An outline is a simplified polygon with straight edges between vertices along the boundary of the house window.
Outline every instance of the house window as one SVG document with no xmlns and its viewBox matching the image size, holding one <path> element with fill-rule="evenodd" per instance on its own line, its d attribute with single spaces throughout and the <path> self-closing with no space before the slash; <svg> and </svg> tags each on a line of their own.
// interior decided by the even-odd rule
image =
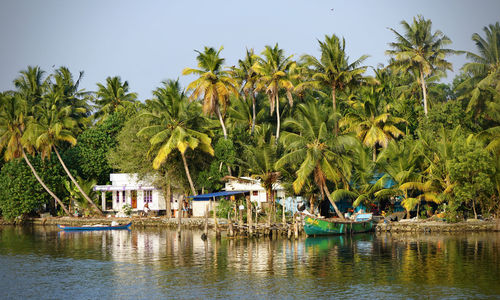
<svg viewBox="0 0 500 300">
<path fill-rule="evenodd" d="M 254 196 L 258 196 L 258 191 L 253 191 L 252 194 Z"/>
<path fill-rule="evenodd" d="M 122 191 L 122 202 L 126 202 L 126 198 L 125 195 L 126 197 L 126 192 L 124 191 Z"/>
<path fill-rule="evenodd" d="M 144 203 L 152 203 L 152 191 L 150 190 L 146 191 L 144 191 Z"/>
<path fill-rule="evenodd" d="M 120 193 L 118 190 L 116 193 L 116 202 L 119 203 L 120 201 Z"/>
</svg>

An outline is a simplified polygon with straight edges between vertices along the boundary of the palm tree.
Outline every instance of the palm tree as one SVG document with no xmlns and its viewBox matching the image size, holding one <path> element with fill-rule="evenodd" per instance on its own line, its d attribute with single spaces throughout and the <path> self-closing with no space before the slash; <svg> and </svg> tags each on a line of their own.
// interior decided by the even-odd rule
<svg viewBox="0 0 500 300">
<path fill-rule="evenodd" d="M 81 107 L 74 107 L 71 105 L 64 105 L 64 103 L 60 103 L 60 93 L 56 90 L 52 89 L 44 98 L 43 102 L 38 105 L 35 109 L 35 116 L 28 125 L 25 136 L 26 140 L 32 142 L 39 151 L 41 151 L 42 158 L 50 156 L 53 150 L 66 173 L 85 199 L 89 202 L 96 211 L 102 215 L 101 211 L 97 206 L 83 190 L 70 172 L 63 160 L 56 146 L 62 142 L 66 142 L 73 146 L 76 145 L 77 141 L 73 134 L 72 130 L 76 127 L 78 123 L 76 119 L 72 117 L 74 115 L 85 114 L 85 109 Z"/>
<path fill-rule="evenodd" d="M 331 95 L 334 115 L 337 111 L 337 92 L 342 90 L 349 86 L 353 86 L 363 81 L 362 74 L 366 71 L 366 67 L 360 66 L 368 56 L 364 55 L 350 64 L 349 58 L 346 54 L 345 49 L 345 39 L 340 40 L 334 33 L 331 36 L 325 35 L 325 41 L 318 41 L 320 47 L 321 55 L 319 59 L 310 55 L 305 55 L 301 58 L 307 67 L 311 68 L 312 76 L 312 81 L 307 81 L 299 85 L 295 88 L 299 90 L 307 86 L 312 86 L 316 88 L 325 87 L 331 89 Z M 339 128 L 335 124 L 335 132 Z"/>
<path fill-rule="evenodd" d="M 247 100 L 249 97 L 252 101 L 252 113 L 251 134 L 253 134 L 255 129 L 256 117 L 256 101 L 255 97 L 256 87 L 256 83 L 258 78 L 258 74 L 254 71 L 253 67 L 258 60 L 258 56 L 255 54 L 253 49 L 247 50 L 244 60 L 238 60 L 238 68 L 234 68 L 236 78 L 241 81 L 241 90 Z"/>
<path fill-rule="evenodd" d="M 25 150 L 32 154 L 33 148 L 30 143 L 24 141 L 23 136 L 25 134 L 26 122 L 24 113 L 26 110 L 26 100 L 23 99 L 21 95 L 17 94 L 15 95 L 3 95 L 3 99 L 1 99 L 0 122 L 0 149 L 5 149 L 4 154 L 4 159 L 7 161 L 18 158 L 22 156 L 23 158 L 30 168 L 35 177 L 42 186 L 56 201 L 63 209 L 66 214 L 70 216 L 70 213 L 64 204 L 44 183 L 27 157 Z"/>
<path fill-rule="evenodd" d="M 98 110 L 96 113 L 95 118 L 102 121 L 116 111 L 120 111 L 127 107 L 133 106 L 137 98 L 137 94 L 129 92 L 129 85 L 127 81 L 122 82 L 120 76 L 106 77 L 106 85 L 99 83 L 97 84 L 98 88 L 95 101 Z"/>
<path fill-rule="evenodd" d="M 338 216 L 343 220 L 343 215 L 338 209 L 327 187 L 327 180 L 337 184 L 343 183 L 346 186 L 352 168 L 352 164 L 346 155 L 346 151 L 345 146 L 354 144 L 353 138 L 343 136 L 339 136 L 335 137 L 328 129 L 328 124 L 331 124 L 331 120 L 325 110 L 319 107 L 316 102 L 311 102 L 299 104 L 294 118 L 290 118 L 285 121 L 284 126 L 289 129 L 283 133 L 283 143 L 288 153 L 277 161 L 276 165 L 279 169 L 287 164 L 297 169 L 296 173 L 296 178 L 293 183 L 293 188 L 296 193 L 300 193 L 307 180 L 312 176 L 322 195 L 326 194 Z"/>
<path fill-rule="evenodd" d="M 186 175 L 193 195 L 197 195 L 190 173 L 187 161 L 185 154 L 188 148 L 195 149 L 199 149 L 214 156 L 214 151 L 211 145 L 211 138 L 204 132 L 205 119 L 201 116 L 200 105 L 196 102 L 189 102 L 183 91 L 182 93 L 178 81 L 168 81 L 163 83 L 164 87 L 157 89 L 154 93 L 155 97 L 147 102 L 148 108 L 141 115 L 149 120 L 149 125 L 145 127 L 138 132 L 138 136 L 150 137 L 151 148 L 149 152 L 155 155 L 153 162 L 153 168 L 158 169 L 167 159 L 172 151 L 177 150 L 181 155 Z"/>
<path fill-rule="evenodd" d="M 70 105 L 74 108 L 71 117 L 77 120 L 77 128 L 74 130 L 81 131 L 90 123 L 89 116 L 91 109 L 89 102 L 90 93 L 83 90 L 79 90 L 79 85 L 84 73 L 83 71 L 80 71 L 78 77 L 75 81 L 71 72 L 67 67 L 60 67 L 54 71 L 50 78 L 52 79 L 49 83 L 49 87 L 51 91 L 58 94 L 60 105 Z"/>
<path fill-rule="evenodd" d="M 394 181 L 394 185 L 383 189 L 375 193 L 375 197 L 380 198 L 398 196 L 403 196 L 402 204 L 407 211 L 408 219 L 411 210 L 422 200 L 422 197 L 409 199 L 407 190 L 411 190 L 409 183 L 419 183 L 413 185 L 415 186 L 421 183 L 422 179 L 421 168 L 423 156 L 422 155 L 422 143 L 415 141 L 410 137 L 406 138 L 398 142 L 394 140 L 390 141 L 388 145 L 380 154 L 377 159 L 377 163 L 382 170 Z M 427 187 L 422 190 L 430 191 Z M 418 187 L 422 188 L 425 186 L 421 185 Z"/>
<path fill-rule="evenodd" d="M 452 64 L 445 60 L 446 55 L 457 53 L 458 52 L 450 49 L 442 48 L 445 46 L 451 44 L 451 40 L 439 30 L 431 33 L 432 22 L 419 15 L 414 19 L 411 25 L 404 21 L 401 22 L 405 31 L 403 34 L 398 33 L 395 29 L 389 28 L 396 36 L 396 42 L 390 43 L 391 50 L 387 50 L 385 54 L 393 56 L 390 66 L 400 71 L 405 72 L 409 70 L 413 70 L 419 74 L 418 81 L 422 89 L 424 112 L 427 117 L 428 111 L 426 77 L 441 71 L 452 70 Z"/>
<path fill-rule="evenodd" d="M 291 80 L 291 73 L 296 64 L 292 59 L 292 56 L 285 57 L 284 50 L 279 48 L 277 43 L 274 47 L 266 46 L 262 54 L 266 58 L 258 58 L 252 69 L 259 75 L 256 85 L 256 90 L 263 91 L 268 95 L 270 106 L 270 113 L 273 114 L 276 107 L 277 124 L 276 135 L 276 142 L 278 142 L 280 134 L 280 123 L 279 96 L 280 90 L 284 89 L 290 106 L 294 105 L 293 104 L 292 92 L 294 87 Z"/>
<path fill-rule="evenodd" d="M 219 119 L 225 139 L 227 139 L 227 131 L 225 126 L 223 117 L 229 104 L 229 98 L 232 94 L 237 95 L 238 93 L 236 80 L 231 76 L 233 72 L 227 71 L 222 69 L 225 59 L 220 57 L 220 53 L 223 49 L 223 46 L 217 51 L 211 47 L 205 47 L 204 52 L 196 51 L 198 55 L 196 58 L 198 62 L 198 69 L 186 68 L 182 71 L 183 75 L 197 74 L 199 78 L 195 80 L 188 85 L 187 90 L 192 90 L 191 99 L 195 99 L 203 95 L 203 113 L 210 115 L 215 113 Z M 221 113 L 221 107 L 222 105 L 223 113 Z"/>
<path fill-rule="evenodd" d="M 467 57 L 473 61 L 465 64 L 462 70 L 466 73 L 471 76 L 457 87 L 459 88 L 465 88 L 469 91 L 461 98 L 470 97 L 468 106 L 468 110 L 474 109 L 479 113 L 485 101 L 494 101 L 493 97 L 500 97 L 500 24 L 498 21 L 495 25 L 491 24 L 487 27 L 483 28 L 485 39 L 475 32 L 472 36 L 472 40 L 475 42 L 479 55 L 467 51 Z"/>
<path fill-rule="evenodd" d="M 349 198 L 353 200 L 353 207 L 356 207 L 361 204 L 368 205 L 378 200 L 377 192 L 383 189 L 389 177 L 386 173 L 378 178 L 376 178 L 377 172 L 377 164 L 370 157 L 369 149 L 366 148 L 359 144 L 355 147 L 353 147 L 354 163 L 353 173 L 350 179 L 350 183 L 349 188 L 337 189 L 332 193 L 332 197 L 335 202 L 340 201 L 345 198 Z"/>
<path fill-rule="evenodd" d="M 392 116 L 388 110 L 385 102 L 375 90 L 375 87 L 367 87 L 361 95 L 360 101 L 351 101 L 352 111 L 347 113 L 343 119 L 339 122 L 341 127 L 346 127 L 345 132 L 355 132 L 358 139 L 365 145 L 373 149 L 373 162 L 376 158 L 377 145 L 384 148 L 388 146 L 389 141 L 404 135 L 402 131 L 396 127 L 397 124 L 406 123 L 404 119 Z"/>
<path fill-rule="evenodd" d="M 45 72 L 37 66 L 33 67 L 28 65 L 28 69 L 20 72 L 21 75 L 14 80 L 14 84 L 17 90 L 17 93 L 27 102 L 25 109 L 32 110 L 38 103 L 42 101 L 43 94 L 48 86 L 48 78 L 44 78 Z"/>
<path fill-rule="evenodd" d="M 271 203 L 272 207 L 271 215 L 275 216 L 275 199 L 273 189 L 274 187 L 279 181 L 281 174 L 276 168 L 275 164 L 278 156 L 278 148 L 272 137 L 269 143 L 260 143 L 256 146 L 250 145 L 245 145 L 245 165 L 247 166 L 247 170 L 251 175 L 252 178 L 260 180 L 260 184 L 266 190 L 266 202 Z"/>
</svg>

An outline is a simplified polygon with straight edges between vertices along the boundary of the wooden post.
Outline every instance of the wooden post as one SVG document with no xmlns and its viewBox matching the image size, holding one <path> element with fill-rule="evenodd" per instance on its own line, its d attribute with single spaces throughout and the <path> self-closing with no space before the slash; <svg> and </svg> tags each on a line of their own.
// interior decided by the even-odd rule
<svg viewBox="0 0 500 300">
<path fill-rule="evenodd" d="M 208 236 L 208 225 L 209 209 L 209 205 L 206 205 L 205 208 L 205 217 L 204 232 L 201 237 L 202 239 L 202 240 L 206 241 Z M 205 243 L 205 253 L 206 255 L 206 247 L 207 245 Z"/>
<path fill-rule="evenodd" d="M 285 199 L 280 200 L 282 201 L 282 219 L 283 227 L 285 227 L 286 223 L 285 209 L 284 200 Z"/>
<path fill-rule="evenodd" d="M 183 201 L 179 201 L 178 204 L 178 230 L 177 228 L 178 239 L 182 238 L 181 237 L 181 223 L 182 213 L 183 205 Z"/>
<path fill-rule="evenodd" d="M 252 213 L 252 206 L 250 200 L 250 196 L 246 196 L 247 214 L 247 218 L 248 230 L 249 236 L 252 236 L 253 234 L 253 230 Z"/>
<path fill-rule="evenodd" d="M 216 212 L 216 208 L 215 197 L 213 197 L 213 204 L 214 202 L 213 209 L 214 226 L 214 227 L 216 235 L 216 239 L 220 239 L 220 234 L 218 226 Z"/>
<path fill-rule="evenodd" d="M 206 235 L 208 236 L 208 224 L 209 210 L 209 206 L 206 206 L 205 211 L 205 226 L 204 230 Z"/>
<path fill-rule="evenodd" d="M 228 236 L 231 237 L 233 236 L 233 224 L 232 219 L 231 212 L 229 212 L 228 221 Z"/>
<path fill-rule="evenodd" d="M 297 215 L 294 215 L 293 218 L 293 234 L 297 240 L 298 236 L 299 238 L 299 225 L 297 221 Z"/>
<path fill-rule="evenodd" d="M 101 196 L 101 208 L 103 212 L 106 210 L 106 192 L 104 191 L 102 191 Z"/>
</svg>

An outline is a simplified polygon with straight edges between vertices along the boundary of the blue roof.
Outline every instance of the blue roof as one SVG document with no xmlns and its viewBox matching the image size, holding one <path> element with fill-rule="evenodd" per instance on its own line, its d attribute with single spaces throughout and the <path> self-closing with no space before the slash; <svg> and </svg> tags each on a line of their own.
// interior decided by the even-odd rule
<svg viewBox="0 0 500 300">
<path fill-rule="evenodd" d="M 249 193 L 249 191 L 220 191 L 222 192 L 218 192 L 205 194 L 194 196 L 190 196 L 187 198 L 191 198 L 195 201 L 207 201 L 215 197 L 229 196 L 232 195 L 240 194 Z"/>
</svg>

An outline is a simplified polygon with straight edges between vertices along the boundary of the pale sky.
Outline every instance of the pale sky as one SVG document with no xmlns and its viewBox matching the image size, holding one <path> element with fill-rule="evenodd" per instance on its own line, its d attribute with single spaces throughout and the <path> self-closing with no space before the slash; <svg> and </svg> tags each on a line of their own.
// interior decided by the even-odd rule
<svg viewBox="0 0 500 300">
<path fill-rule="evenodd" d="M 333 33 L 346 38 L 346 49 L 351 61 L 365 54 L 370 55 L 365 64 L 371 66 L 387 62 L 388 57 L 384 54 L 395 35 L 386 28 L 391 27 L 402 33 L 401 19 L 411 23 L 413 17 L 419 14 L 433 21 L 433 30 L 440 29 L 453 41 L 450 49 L 476 51 L 470 36 L 475 32 L 483 35 L 483 27 L 500 21 L 500 0 L 494 0 L 422 0 L 418 1 L 388 0 L 374 0 L 329 1 L 313 0 L 263 1 L 259 0 L 245 1 L 162 1 L 88 0 L 82 1 L 60 0 L 0 0 L 0 91 L 13 89 L 12 80 L 29 65 L 37 65 L 49 73 L 58 66 L 67 66 L 75 75 L 82 69 L 85 73 L 81 86 L 88 91 L 96 91 L 96 83 L 105 81 L 105 77 L 118 75 L 129 82 L 131 91 L 138 93 L 141 100 L 151 97 L 151 91 L 160 85 L 162 80 L 179 78 L 184 87 L 193 79 L 180 75 L 184 67 L 196 67 L 195 50 L 203 50 L 204 46 L 224 47 L 222 54 L 228 66 L 236 65 L 238 59 L 244 58 L 245 48 L 254 48 L 258 54 L 267 45 L 278 43 L 287 55 L 293 55 L 297 59 L 304 54 L 319 55 L 317 40 Z M 450 58 L 456 72 L 467 61 L 464 55 Z M 449 81 L 454 77 L 451 73 L 445 81 Z"/>
</svg>

